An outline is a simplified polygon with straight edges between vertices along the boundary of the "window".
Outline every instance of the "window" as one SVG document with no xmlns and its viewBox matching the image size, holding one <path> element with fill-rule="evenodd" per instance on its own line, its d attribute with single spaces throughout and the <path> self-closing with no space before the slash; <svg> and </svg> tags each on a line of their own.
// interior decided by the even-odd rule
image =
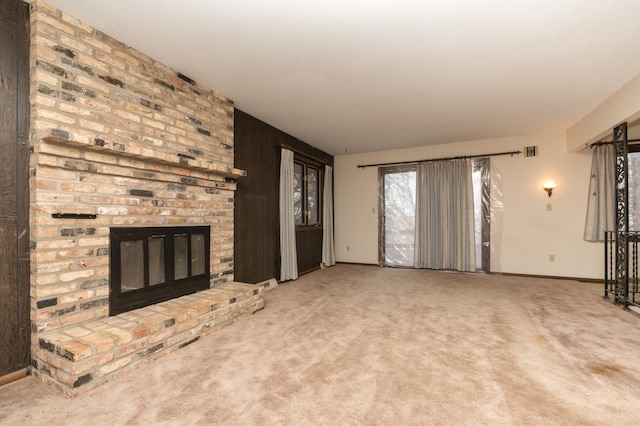
<svg viewBox="0 0 640 426">
<path fill-rule="evenodd" d="M 628 180 L 627 184 L 629 199 L 628 197 L 629 231 L 640 231 L 640 151 L 638 151 L 639 146 L 632 145 L 630 144 L 628 148 Z"/>
<path fill-rule="evenodd" d="M 321 205 L 322 183 L 322 165 L 318 163 L 313 162 L 296 158 L 294 165 L 294 208 L 295 222 L 298 227 L 310 226 L 317 227 L 321 225 Z"/>
</svg>

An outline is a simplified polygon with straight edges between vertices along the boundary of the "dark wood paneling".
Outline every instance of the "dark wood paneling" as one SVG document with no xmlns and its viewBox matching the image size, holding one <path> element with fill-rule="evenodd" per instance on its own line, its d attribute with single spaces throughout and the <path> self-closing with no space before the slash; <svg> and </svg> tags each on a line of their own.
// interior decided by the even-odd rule
<svg viewBox="0 0 640 426">
<path fill-rule="evenodd" d="M 2 19 L 0 23 L 0 42 L 3 52 L 0 62 L 0 150 L 3 154 L 0 158 L 0 237 L 3 242 L 3 247 L 0 253 L 0 348 L 0 377 L 15 370 L 19 351 L 17 307 L 18 298 L 17 293 L 16 244 L 16 165 L 15 145 L 17 138 L 17 37 L 17 29 L 15 17 L 8 23 L 10 2 L 2 1 Z"/>
<path fill-rule="evenodd" d="M 3 248 L 0 252 L 0 376 L 22 369 L 29 364 L 29 234 L 28 230 L 29 190 L 29 145 L 28 141 L 29 127 L 29 6 L 18 0 L 2 0 L 0 4 L 0 45 L 3 53 L 0 58 L 0 148 L 2 152 L 0 159 L 0 236 L 3 242 Z"/>
<path fill-rule="evenodd" d="M 30 12 L 29 5 L 18 0 L 20 17 L 18 31 L 19 54 L 18 59 L 18 105 L 17 176 L 17 227 L 17 252 L 18 300 L 17 313 L 19 328 L 18 368 L 30 366 L 30 245 L 29 218 L 30 199 L 29 188 L 29 166 L 30 148 L 29 143 L 30 121 L 30 104 L 29 100 L 30 86 L 29 63 L 30 37 Z"/>
<path fill-rule="evenodd" d="M 280 278 L 279 220 L 279 179 L 281 146 L 285 145 L 302 154 L 320 159 L 333 167 L 333 157 L 284 132 L 265 123 L 240 110 L 235 110 L 235 167 L 246 170 L 248 177 L 240 178 L 235 196 L 235 258 L 235 280 L 252 283 L 261 282 L 271 278 Z M 297 231 L 297 248 L 299 272 L 317 268 L 321 261 L 322 230 Z"/>
<path fill-rule="evenodd" d="M 301 273 L 319 268 L 322 260 L 322 243 L 323 233 L 322 229 L 315 229 L 313 230 L 308 230 L 298 231 L 296 234 L 296 240 L 298 260 L 298 270 Z"/>
<path fill-rule="evenodd" d="M 6 21 L 7 23 L 14 24 L 17 22 L 18 14 L 18 9 L 14 6 L 16 6 L 16 0 L 0 0 L 0 20 Z"/>
<path fill-rule="evenodd" d="M 274 243 L 273 230 L 278 228 L 278 181 L 271 171 L 279 168 L 279 159 L 275 145 L 274 135 L 266 125 L 236 109 L 235 116 L 235 134 L 234 138 L 235 166 L 247 171 L 247 177 L 239 179 L 235 199 L 235 233 L 234 242 L 235 250 L 234 259 L 235 279 L 244 282 L 254 283 L 278 277 L 280 272 L 276 270 L 275 258 L 280 255 L 275 251 L 278 244 Z"/>
<path fill-rule="evenodd" d="M 0 218 L 15 218 L 17 205 L 16 198 L 16 154 L 18 91 L 17 77 L 18 53 L 18 27 L 15 22 L 11 23 L 0 21 L 0 43 L 3 51 L 0 60 L 0 149 L 2 156 L 0 171 Z"/>
<path fill-rule="evenodd" d="M 0 257 L 0 358 L 0 376 L 7 374 L 16 370 L 20 353 L 19 325 L 17 311 L 18 295 L 16 262 L 16 228 L 15 219 L 0 219 L 0 238 L 8 244 L 3 244 L 2 253 Z"/>
<path fill-rule="evenodd" d="M 20 1 L 16 1 L 21 5 L 19 7 L 20 19 L 18 23 L 17 33 L 18 45 L 18 75 L 17 79 L 18 87 L 18 137 L 23 138 L 25 143 L 20 145 L 22 150 L 28 154 L 29 150 L 28 142 L 30 126 L 30 109 L 29 100 L 30 86 L 29 63 L 30 35 L 30 13 L 29 4 Z"/>
</svg>

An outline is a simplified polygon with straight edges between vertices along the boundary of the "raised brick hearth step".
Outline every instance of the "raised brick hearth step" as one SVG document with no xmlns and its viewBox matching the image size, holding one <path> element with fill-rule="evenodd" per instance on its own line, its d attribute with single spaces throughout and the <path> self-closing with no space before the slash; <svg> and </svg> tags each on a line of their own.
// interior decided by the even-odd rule
<svg viewBox="0 0 640 426">
<path fill-rule="evenodd" d="M 222 284 L 214 288 L 111 317 L 91 321 L 83 324 L 39 334 L 36 350 L 38 362 L 33 374 L 60 387 L 66 394 L 75 395 L 163 355 L 197 341 L 200 337 L 214 332 L 234 322 L 243 316 L 255 313 L 264 308 L 264 286 L 232 282 Z"/>
</svg>

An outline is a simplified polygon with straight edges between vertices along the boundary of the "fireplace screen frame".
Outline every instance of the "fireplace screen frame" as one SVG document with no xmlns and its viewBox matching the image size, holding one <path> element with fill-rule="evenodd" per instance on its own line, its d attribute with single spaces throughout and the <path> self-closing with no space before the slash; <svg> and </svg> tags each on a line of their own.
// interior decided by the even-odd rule
<svg viewBox="0 0 640 426">
<path fill-rule="evenodd" d="M 208 289 L 210 285 L 210 226 L 179 226 L 175 227 L 110 227 L 110 304 L 109 315 L 113 316 L 125 312 L 203 290 Z M 151 270 L 149 255 L 149 241 L 162 238 L 163 258 L 153 263 L 156 267 L 155 276 L 164 278 L 164 282 L 150 283 Z M 142 266 L 133 261 L 123 267 L 122 248 L 138 242 L 142 243 Z M 137 288 L 123 289 L 123 275 L 131 271 L 127 268 L 138 269 Z M 204 252 L 198 254 L 205 259 L 198 259 L 194 249 L 194 244 L 199 242 L 202 235 L 204 235 Z M 186 253 L 178 250 L 178 259 L 176 259 L 177 240 L 184 242 L 186 237 Z M 182 272 L 176 270 L 176 263 L 187 263 L 181 268 Z M 158 273 L 158 264 L 163 266 L 163 274 Z M 127 254 L 125 251 L 125 262 Z"/>
</svg>

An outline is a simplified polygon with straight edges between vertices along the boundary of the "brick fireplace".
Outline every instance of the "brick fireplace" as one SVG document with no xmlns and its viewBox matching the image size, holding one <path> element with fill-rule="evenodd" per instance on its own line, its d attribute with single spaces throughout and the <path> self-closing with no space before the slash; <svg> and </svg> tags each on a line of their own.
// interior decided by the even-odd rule
<svg viewBox="0 0 640 426">
<path fill-rule="evenodd" d="M 253 312 L 263 307 L 262 290 L 234 282 L 233 249 L 233 212 L 236 183 L 246 172 L 234 168 L 234 105 L 229 99 L 39 0 L 31 4 L 31 179 L 30 186 L 32 359 L 35 374 L 69 391 L 127 369 L 146 356 L 178 348 L 223 325 L 246 312 Z M 209 290 L 194 295 L 109 318 L 110 229 L 121 227 L 168 227 L 172 226 L 206 226 L 210 231 Z"/>
</svg>

